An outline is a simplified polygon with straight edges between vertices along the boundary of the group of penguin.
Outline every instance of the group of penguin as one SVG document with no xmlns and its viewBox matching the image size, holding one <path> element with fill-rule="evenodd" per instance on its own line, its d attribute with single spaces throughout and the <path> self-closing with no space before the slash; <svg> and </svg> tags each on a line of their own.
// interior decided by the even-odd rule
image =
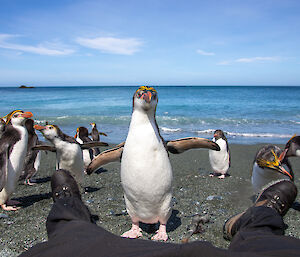
<svg viewBox="0 0 300 257">
<path fill-rule="evenodd" d="M 152 87 L 142 86 L 136 90 L 133 96 L 133 104 L 131 120 L 126 141 L 113 148 L 100 153 L 98 146 L 107 146 L 107 144 L 99 141 L 99 133 L 93 123 L 94 137 L 90 140 L 88 130 L 82 126 L 77 129 L 75 137 L 71 137 L 63 133 L 58 126 L 48 124 L 44 126 L 30 124 L 31 127 L 41 132 L 46 139 L 51 142 L 51 145 L 39 144 L 37 137 L 31 140 L 35 142 L 29 146 L 29 133 L 24 126 L 26 119 L 30 120 L 32 113 L 20 111 L 15 111 L 6 116 L 6 120 L 1 120 L 0 133 L 0 159 L 1 163 L 0 184 L 0 203 L 3 209 L 9 209 L 6 204 L 15 188 L 16 182 L 22 170 L 22 165 L 26 158 L 27 147 L 34 151 L 44 150 L 56 152 L 56 168 L 69 170 L 79 184 L 82 183 L 84 172 L 89 175 L 106 164 L 116 161 L 121 161 L 120 173 L 126 207 L 132 222 L 132 228 L 121 236 L 134 239 L 143 235 L 138 222 L 149 223 L 160 223 L 159 229 L 151 239 L 166 241 L 168 237 L 166 230 L 166 224 L 171 214 L 172 187 L 173 175 L 172 168 L 169 158 L 169 153 L 178 154 L 193 148 L 209 148 L 209 159 L 213 171 L 210 176 L 222 179 L 228 176 L 228 171 L 230 167 L 230 153 L 226 137 L 222 130 L 216 130 L 212 140 L 196 137 L 190 137 L 169 141 L 165 141 L 160 134 L 156 119 L 156 109 L 158 101 L 157 91 Z M 294 175 L 288 158 L 292 156 L 300 156 L 300 136 L 295 136 L 288 141 L 283 151 L 278 146 L 270 145 L 261 148 L 256 154 L 252 171 L 252 183 L 254 191 L 258 192 L 263 186 L 275 180 L 284 178 L 294 180 Z M 30 175 L 34 170 L 34 164 L 31 170 Z"/>
<path fill-rule="evenodd" d="M 18 202 L 9 200 L 15 189 L 19 179 L 24 179 L 24 184 L 32 185 L 31 179 L 35 174 L 39 168 L 41 157 L 41 150 L 56 152 L 56 169 L 65 169 L 70 171 L 79 184 L 82 183 L 84 172 L 84 163 L 85 159 L 83 155 L 84 151 L 94 150 L 90 157 L 90 160 L 99 153 L 98 146 L 108 146 L 108 144 L 100 141 L 99 134 L 107 136 L 106 134 L 98 131 L 95 123 L 91 123 L 92 127 L 92 131 L 90 134 L 92 138 L 88 141 L 82 132 L 89 131 L 84 127 L 79 127 L 76 133 L 76 137 L 72 137 L 65 134 L 60 130 L 58 126 L 48 124 L 44 126 L 34 125 L 34 121 L 30 118 L 34 115 L 30 112 L 25 112 L 21 110 L 15 110 L 1 118 L 0 137 L 0 204 L 3 210 L 12 211 L 19 209 L 16 205 Z M 48 141 L 53 144 L 47 145 L 39 140 L 35 130 L 40 131 Z"/>
</svg>

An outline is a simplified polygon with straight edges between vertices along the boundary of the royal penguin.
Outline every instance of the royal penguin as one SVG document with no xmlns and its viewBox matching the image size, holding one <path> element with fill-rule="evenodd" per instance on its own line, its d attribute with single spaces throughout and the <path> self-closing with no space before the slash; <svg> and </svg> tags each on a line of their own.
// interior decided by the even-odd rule
<svg viewBox="0 0 300 257">
<path fill-rule="evenodd" d="M 25 158 L 25 161 L 24 168 L 21 174 L 20 179 L 21 181 L 23 178 L 25 186 L 26 185 L 32 185 L 36 184 L 31 181 L 33 177 L 37 172 L 39 168 L 41 159 L 41 151 L 38 150 L 34 150 L 33 147 L 40 144 L 40 142 L 34 128 L 34 121 L 31 119 L 27 119 L 25 123 L 25 127 L 26 127 L 28 133 L 28 137 L 27 154 Z"/>
<path fill-rule="evenodd" d="M 210 140 L 199 138 L 186 138 L 165 142 L 161 136 L 158 127 L 155 116 L 158 99 L 157 93 L 155 89 L 151 87 L 142 86 L 134 93 L 133 100 L 133 109 L 128 134 L 124 146 L 122 144 L 113 149 L 106 151 L 95 157 L 87 169 L 88 175 L 101 166 L 112 161 L 121 160 L 121 182 L 124 192 L 126 208 L 132 222 L 132 228 L 128 231 L 122 234 L 122 237 L 135 238 L 142 236 L 141 230 L 139 227 L 139 222 L 150 223 L 160 223 L 158 231 L 151 239 L 167 241 L 168 237 L 166 230 L 166 225 L 171 213 L 172 185 L 173 178 L 172 169 L 167 151 L 174 153 L 180 153 L 192 148 L 207 148 L 219 150 L 219 146 Z"/>
<path fill-rule="evenodd" d="M 287 158 L 282 157 L 283 152 L 278 146 L 272 145 L 266 145 L 261 148 L 257 152 L 253 163 L 251 179 L 253 190 L 255 194 L 259 193 L 264 186 L 276 180 L 283 179 L 287 179 L 294 180 L 294 174 L 291 166 Z"/>
<path fill-rule="evenodd" d="M 96 123 L 91 123 L 89 124 L 93 127 L 92 128 L 90 135 L 91 136 L 93 141 L 100 141 L 100 135 L 108 136 L 107 135 L 107 134 L 103 132 L 100 132 L 98 131 Z M 92 149 L 94 150 L 94 154 L 96 157 L 99 153 L 100 155 L 100 150 L 101 149 L 97 148 Z"/>
<path fill-rule="evenodd" d="M 15 190 L 17 182 L 19 178 L 20 174 L 23 169 L 26 153 L 27 153 L 28 135 L 27 131 L 25 127 L 25 123 L 26 119 L 30 118 L 34 115 L 30 112 L 24 112 L 20 110 L 16 110 L 9 113 L 6 117 L 6 128 L 0 140 L 0 184 L 0 204 L 3 209 L 9 211 L 14 211 L 20 208 L 15 206 L 18 202 L 9 201 L 11 196 Z"/>
<path fill-rule="evenodd" d="M 88 137 L 89 133 L 87 128 L 85 127 L 78 127 L 76 130 L 75 138 L 77 142 L 81 144 L 89 142 L 92 142 L 92 140 Z M 84 168 L 87 169 L 85 168 L 89 165 L 93 158 L 93 150 L 91 149 L 85 149 L 87 150 L 82 150 L 83 154 Z"/>
<path fill-rule="evenodd" d="M 212 141 L 219 145 L 220 149 L 220 151 L 209 150 L 209 159 L 211 167 L 213 172 L 209 175 L 212 177 L 216 176 L 220 179 L 224 179 L 227 174 L 228 170 L 230 166 L 230 152 L 227 139 L 223 131 L 218 129 L 219 130 L 215 130 L 214 135 Z"/>
<path fill-rule="evenodd" d="M 75 139 L 74 137 L 69 136 L 62 132 L 60 128 L 56 125 L 47 124 L 49 125 L 43 126 L 39 125 L 35 125 L 34 128 L 42 133 L 43 136 L 54 145 L 56 153 L 56 157 L 57 165 L 56 169 L 62 169 L 69 170 L 80 185 L 83 181 L 84 169 L 83 157 L 80 145 Z"/>
<path fill-rule="evenodd" d="M 53 144 L 53 146 L 41 145 L 35 147 L 34 149 L 41 150 L 46 150 L 56 152 L 56 169 L 65 169 L 70 171 L 78 183 L 82 184 L 83 180 L 84 170 L 84 166 L 82 150 L 87 149 L 94 147 L 101 146 L 108 146 L 108 144 L 104 142 L 95 142 L 85 143 L 81 144 L 76 141 L 74 137 L 69 136 L 62 132 L 60 128 L 56 125 L 49 124 L 45 126 L 37 125 L 33 126 L 36 130 L 40 131 L 45 138 Z"/>
</svg>

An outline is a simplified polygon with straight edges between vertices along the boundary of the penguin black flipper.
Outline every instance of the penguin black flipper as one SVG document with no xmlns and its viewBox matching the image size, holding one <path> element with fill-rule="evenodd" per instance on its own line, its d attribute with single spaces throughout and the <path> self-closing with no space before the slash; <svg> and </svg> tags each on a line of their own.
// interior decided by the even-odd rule
<svg viewBox="0 0 300 257">
<path fill-rule="evenodd" d="M 80 144 L 81 149 L 89 149 L 94 147 L 105 146 L 110 146 L 106 143 L 104 142 L 90 141 L 92 142 L 87 142 Z"/>
<path fill-rule="evenodd" d="M 7 180 L 8 162 L 9 149 L 7 146 L 6 150 L 2 151 L 1 150 L 0 157 L 0 161 L 1 165 L 0 172 L 0 192 L 4 187 L 5 185 Z"/>
<path fill-rule="evenodd" d="M 41 145 L 37 145 L 33 147 L 32 146 L 32 150 L 41 150 L 55 152 L 57 151 L 55 147 L 50 145 L 43 144 Z"/>
<path fill-rule="evenodd" d="M 119 161 L 121 160 L 123 149 L 124 144 L 121 145 L 121 144 L 114 148 L 104 151 L 95 157 L 91 163 L 88 166 L 86 170 L 86 173 L 89 175 L 93 172 L 100 168 L 102 166 L 109 163 Z"/>
<path fill-rule="evenodd" d="M 19 133 L 16 133 L 16 131 L 12 126 L 8 125 L 7 125 L 4 133 L 0 140 L 0 191 L 2 190 L 6 183 L 8 168 L 8 164 L 9 156 L 16 142 L 18 142 L 21 138 Z"/>
<path fill-rule="evenodd" d="M 216 151 L 220 151 L 220 147 L 214 142 L 208 139 L 196 137 L 186 137 L 188 138 L 183 138 L 175 140 L 167 141 L 166 140 L 167 150 L 170 152 L 174 154 L 178 154 L 190 149 L 199 148 L 206 148 L 211 149 Z"/>
</svg>

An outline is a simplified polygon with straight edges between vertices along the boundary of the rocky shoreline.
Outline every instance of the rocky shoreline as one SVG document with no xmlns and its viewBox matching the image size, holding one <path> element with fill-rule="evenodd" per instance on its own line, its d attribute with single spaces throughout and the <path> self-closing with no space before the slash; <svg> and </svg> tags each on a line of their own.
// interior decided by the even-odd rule
<svg viewBox="0 0 300 257">
<path fill-rule="evenodd" d="M 232 166 L 229 172 L 231 176 L 223 180 L 209 177 L 210 168 L 207 150 L 191 150 L 179 155 L 170 154 L 170 158 L 173 169 L 174 178 L 173 191 L 173 212 L 167 226 L 169 237 L 168 242 L 179 243 L 187 236 L 193 216 L 197 214 L 201 216 L 206 215 L 207 221 L 202 227 L 201 233 L 190 236 L 190 241 L 200 240 L 209 241 L 216 247 L 227 248 L 229 243 L 222 238 L 222 227 L 226 219 L 236 213 L 244 210 L 252 204 L 252 191 L 250 177 L 250 172 L 255 153 L 261 145 L 231 145 Z M 48 213 L 52 205 L 52 200 L 50 196 L 50 178 L 55 166 L 55 155 L 51 153 L 43 153 L 40 169 L 36 177 L 38 183 L 34 186 L 25 186 L 20 182 L 12 199 L 21 201 L 23 208 L 15 212 L 0 211 L 0 229 L 1 235 L 0 256 L 16 256 L 37 243 L 47 240 L 45 224 Z M 84 186 L 86 191 L 82 196 L 84 202 L 98 219 L 97 224 L 118 236 L 131 227 L 130 218 L 126 213 L 119 173 L 120 163 L 107 164 L 100 172 L 85 177 Z M 285 222 L 289 225 L 286 234 L 300 238 L 299 220 L 300 216 L 299 205 L 296 205 L 295 209 L 291 209 L 285 217 Z M 295 183 L 299 188 L 300 182 L 300 159 L 290 158 L 295 174 Z M 154 233 L 156 227 L 143 224 L 143 239 L 148 240 Z"/>
</svg>

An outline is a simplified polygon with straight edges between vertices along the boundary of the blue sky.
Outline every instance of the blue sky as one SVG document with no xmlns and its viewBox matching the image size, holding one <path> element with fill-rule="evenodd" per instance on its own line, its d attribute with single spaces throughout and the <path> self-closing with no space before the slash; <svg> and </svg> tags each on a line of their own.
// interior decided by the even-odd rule
<svg viewBox="0 0 300 257">
<path fill-rule="evenodd" d="M 139 85 L 143 84 L 160 85 L 300 85 L 300 1 L 294 0 L 122 0 L 0 0 L 0 86 L 18 86 L 22 84 L 40 86 L 119 85 Z"/>
</svg>

